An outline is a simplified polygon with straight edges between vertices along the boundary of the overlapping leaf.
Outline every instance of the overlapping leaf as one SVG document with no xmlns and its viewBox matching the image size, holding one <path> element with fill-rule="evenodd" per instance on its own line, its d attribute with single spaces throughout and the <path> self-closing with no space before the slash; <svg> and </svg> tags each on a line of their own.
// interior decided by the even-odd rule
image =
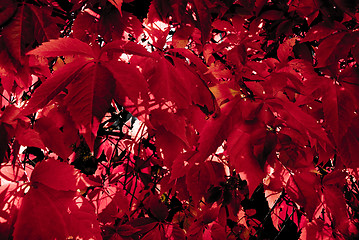
<svg viewBox="0 0 359 240">
<path fill-rule="evenodd" d="M 170 63 L 171 59 L 167 60 L 165 57 L 161 57 L 155 64 L 154 73 L 150 77 L 148 81 L 150 89 L 153 93 L 153 94 L 159 98 L 163 98 L 174 102 L 181 108 L 186 108 L 187 106 L 191 105 L 192 101 L 191 96 L 188 91 L 188 86 L 191 84 L 178 73 L 176 68 Z"/>
<path fill-rule="evenodd" d="M 0 9 L 0 25 L 2 25 L 15 13 L 16 9 L 16 2 L 12 0 L 5 0 L 1 2 Z"/>
<path fill-rule="evenodd" d="M 279 112 L 286 121 L 289 126 L 300 131 L 302 129 L 307 132 L 311 134 L 311 136 L 315 137 L 316 141 L 312 142 L 313 146 L 318 143 L 325 148 L 327 146 L 332 146 L 324 130 L 316 121 L 313 117 L 306 113 L 297 106 L 291 102 L 287 100 L 274 99 L 270 105 L 274 104 L 273 106 L 275 110 Z"/>
<path fill-rule="evenodd" d="M 120 13 L 121 13 L 121 8 L 123 1 L 124 0 L 108 0 L 109 2 L 117 8 Z"/>
<path fill-rule="evenodd" d="M 77 39 L 73 38 L 62 38 L 60 39 L 56 39 L 45 42 L 39 47 L 29 52 L 28 53 L 28 54 L 37 55 L 45 57 L 67 56 L 68 55 L 82 55 L 90 57 L 94 57 L 94 54 L 91 47 L 87 44 Z"/>
<path fill-rule="evenodd" d="M 80 55 L 85 55 L 91 58 L 83 58 L 79 57 L 74 61 L 57 70 L 34 94 L 23 114 L 29 114 L 40 108 L 44 107 L 48 103 L 57 95 L 66 88 L 68 93 L 63 102 L 67 107 L 71 116 L 84 136 L 91 149 L 92 149 L 99 123 L 110 105 L 112 99 L 117 92 L 122 99 L 126 96 L 136 103 L 140 92 L 145 93 L 147 84 L 137 68 L 116 60 L 109 62 L 97 62 L 93 60 L 94 54 L 90 46 L 76 39 L 66 38 L 62 38 L 46 43 L 29 53 L 48 57 L 53 56 Z M 105 51 L 114 51 L 113 48 L 108 47 Z M 77 44 L 79 48 L 72 48 Z M 133 84 L 137 82 L 137 85 Z M 122 49 L 124 48 L 116 47 Z"/>
<path fill-rule="evenodd" d="M 14 239 L 65 239 L 71 237 L 75 238 L 96 239 L 101 239 L 100 231 L 93 206 L 84 198 L 78 195 L 76 190 L 80 188 L 84 189 L 86 186 L 84 179 L 86 178 L 71 166 L 65 163 L 51 158 L 38 164 L 35 168 L 31 175 L 31 188 L 24 198 L 15 224 Z M 31 215 L 33 221 L 27 221 Z"/>
<path fill-rule="evenodd" d="M 14 239 L 65 239 L 70 238 L 97 239 L 101 239 L 100 229 L 94 211 L 93 206 L 88 203 L 82 196 L 78 196 L 76 192 L 68 191 L 58 191 L 39 183 L 39 184 L 34 185 L 26 195 L 20 208 L 15 226 L 14 235 Z"/>
<path fill-rule="evenodd" d="M 197 158 L 200 162 L 205 160 L 209 155 L 217 150 L 217 149 L 229 135 L 231 130 L 233 130 L 234 125 L 240 121 L 240 115 L 239 102 L 243 100 L 237 97 L 232 100 L 222 107 L 221 111 L 221 115 L 217 118 L 213 118 L 207 121 L 200 134 L 198 150 L 198 154 Z"/>
<path fill-rule="evenodd" d="M 71 83 L 74 79 L 78 78 L 81 74 L 82 69 L 90 62 L 82 59 L 78 59 L 78 60 L 71 63 L 62 68 L 57 71 L 48 79 L 43 83 L 41 87 L 37 89 L 37 90 L 33 95 L 30 101 L 22 113 L 25 115 L 30 114 L 39 109 L 43 107 L 53 99 L 57 95 L 67 87 L 67 85 Z"/>
<path fill-rule="evenodd" d="M 35 168 L 31 175 L 31 179 L 30 179 L 32 183 L 40 183 L 45 185 L 53 189 L 61 191 L 75 191 L 78 189 L 82 189 L 86 188 L 86 184 L 87 178 L 71 165 L 63 162 L 58 161 L 52 158 L 39 163 Z"/>
<path fill-rule="evenodd" d="M 40 8 L 30 4 L 23 4 L 18 8 L 15 16 L 7 26 L 2 31 L 4 40 L 8 48 L 10 55 L 16 60 L 22 63 L 23 59 L 22 58 L 24 55 L 35 42 L 40 43 L 58 37 L 58 28 L 55 23 L 55 19 L 51 17 L 51 13 L 50 9 Z"/>
<path fill-rule="evenodd" d="M 100 64 L 91 63 L 85 66 L 80 76 L 68 88 L 69 92 L 65 99 L 65 103 L 74 121 L 78 124 L 80 128 L 85 128 L 84 132 L 84 136 L 89 145 L 93 146 L 99 123 L 106 112 L 114 95 L 116 83 L 112 75 L 109 70 Z"/>
<path fill-rule="evenodd" d="M 10 162 L 0 166 L 0 238 L 31 239 L 101 239 L 101 234 L 96 217 L 102 222 L 103 237 L 107 239 L 184 239 L 186 234 L 188 239 L 259 238 L 283 238 L 288 229 L 293 229 L 289 236 L 308 238 L 357 238 L 350 219 L 355 213 L 358 204 L 353 190 L 358 180 L 346 175 L 358 169 L 359 137 L 357 62 L 359 58 L 357 2 L 336 0 L 252 1 L 166 0 L 140 1 L 122 0 L 80 1 L 47 0 L 27 1 L 3 0 L 0 4 L 0 108 L 0 160 Z M 263 180 L 270 181 L 268 188 L 281 196 L 270 203 L 271 211 L 266 213 L 249 209 L 239 212 L 248 203 L 256 202 L 261 191 L 253 191 Z M 78 192 L 88 187 L 86 178 L 66 162 L 98 163 L 91 188 L 86 192 L 91 204 Z M 136 126 L 127 126 L 128 119 L 117 112 L 124 109 L 137 109 L 144 123 L 139 133 Z M 46 157 L 32 170 L 31 154 L 18 154 L 22 145 L 35 148 Z M 83 135 L 90 149 L 81 143 L 73 157 L 71 147 Z M 106 135 L 97 136 L 98 124 L 106 130 Z M 268 224 L 270 214 L 277 230 Z M 55 153 L 64 161 L 60 162 L 51 157 Z M 15 107 L 24 104 L 22 113 Z"/>
<path fill-rule="evenodd" d="M 230 158 L 230 162 L 233 167 L 241 174 L 241 177 L 247 181 L 249 190 L 249 194 L 252 195 L 257 186 L 262 182 L 265 175 L 263 169 L 253 154 L 250 144 L 251 142 L 251 137 L 249 133 L 245 132 L 241 128 L 237 128 L 232 131 L 228 139 L 228 149 Z"/>
<path fill-rule="evenodd" d="M 355 114 L 355 104 L 354 106 L 355 101 L 353 97 L 350 92 L 346 91 L 346 89 L 335 84 L 329 83 L 326 93 L 323 97 L 323 109 L 326 123 L 328 127 L 332 133 L 337 144 L 339 143 L 341 139 L 345 134 L 353 119 Z"/>
<path fill-rule="evenodd" d="M 357 32 L 338 32 L 328 37 L 321 42 L 316 53 L 316 55 L 318 62 L 317 68 L 328 68 L 330 71 L 330 73 L 333 77 L 337 71 L 338 66 L 337 66 L 339 59 L 347 59 L 349 51 L 354 47 L 359 36 Z"/>
</svg>

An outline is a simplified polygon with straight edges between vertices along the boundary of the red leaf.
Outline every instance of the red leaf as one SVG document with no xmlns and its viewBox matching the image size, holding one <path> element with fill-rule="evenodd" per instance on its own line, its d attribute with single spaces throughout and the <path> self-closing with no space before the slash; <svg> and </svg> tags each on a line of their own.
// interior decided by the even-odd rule
<svg viewBox="0 0 359 240">
<path fill-rule="evenodd" d="M 24 195 L 23 189 L 20 188 L 21 184 L 19 183 L 10 182 L 6 184 L 2 181 L 0 188 L 0 213 L 1 217 L 0 228 L 0 240 L 7 240 L 11 235 L 13 231 L 13 227 L 17 217 L 18 211 L 20 207 L 22 202 L 22 198 Z"/>
<path fill-rule="evenodd" d="M 235 29 L 231 24 L 230 22 L 218 19 L 217 19 L 212 23 L 212 27 L 215 29 L 216 29 L 226 32 L 224 31 L 229 31 L 234 32 L 235 30 Z"/>
<path fill-rule="evenodd" d="M 126 224 L 122 224 L 124 225 L 119 225 L 116 230 L 117 233 L 121 236 L 129 237 L 129 236 L 133 235 L 138 232 L 139 232 L 139 230 L 135 228 L 130 225 Z"/>
<path fill-rule="evenodd" d="M 185 162 L 192 158 L 194 155 L 194 153 L 192 152 L 186 152 L 184 153 L 176 156 L 178 157 L 174 158 L 172 166 L 171 177 L 170 181 L 185 176 L 186 172 L 188 171 L 189 165 L 186 165 Z"/>
<path fill-rule="evenodd" d="M 285 224 L 288 217 L 288 216 L 292 216 L 289 218 L 297 225 L 298 229 L 300 229 L 305 226 L 308 222 L 307 218 L 304 217 L 301 212 L 297 211 L 297 206 L 292 204 L 292 202 L 288 202 L 282 199 L 282 196 L 280 192 L 276 195 L 273 195 L 273 192 L 269 197 L 271 198 L 275 196 L 277 196 L 272 200 L 274 200 L 271 205 L 269 205 L 270 209 L 272 209 L 271 217 L 273 222 L 273 224 L 279 231 L 283 228 L 283 224 Z"/>
<path fill-rule="evenodd" d="M 131 54 L 147 57 L 152 57 L 151 53 L 147 50 L 141 45 L 134 42 L 128 41 L 130 42 L 125 42 L 121 40 L 117 40 L 106 44 L 102 49 L 101 47 L 101 53 L 107 52 L 111 53 L 116 52 Z"/>
<path fill-rule="evenodd" d="M 151 1 L 151 4 L 149 8 L 148 17 L 150 23 L 154 22 L 157 20 L 166 21 L 166 20 L 171 12 L 172 10 L 171 2 L 163 0 L 153 0 L 155 1 Z"/>
<path fill-rule="evenodd" d="M 113 223 L 117 218 L 121 218 L 126 214 L 128 214 L 130 206 L 129 207 L 129 202 L 122 192 L 123 190 L 119 188 L 110 186 L 110 187 L 100 189 L 98 188 L 91 192 L 90 192 L 88 196 L 95 207 L 95 212 L 97 215 L 99 220 L 103 223 Z"/>
<path fill-rule="evenodd" d="M 313 61 L 312 47 L 309 44 L 305 43 L 297 43 L 293 48 L 294 56 L 295 56 L 300 59 L 302 59 L 310 63 L 314 62 Z"/>
<path fill-rule="evenodd" d="M 344 32 L 340 32 L 330 36 L 322 41 L 318 47 L 318 50 L 316 51 L 316 55 L 318 62 L 316 67 L 320 68 L 324 68 L 333 65 L 336 67 L 338 60 L 342 58 L 346 59 L 348 53 L 353 46 L 356 42 L 359 36 L 357 32 L 350 33 Z"/>
<path fill-rule="evenodd" d="M 190 36 L 192 35 L 195 29 L 194 27 L 190 26 L 182 26 L 178 29 L 177 29 L 172 38 L 172 44 L 174 47 L 175 48 L 185 48 L 189 41 Z"/>
<path fill-rule="evenodd" d="M 263 169 L 255 158 L 250 148 L 251 139 L 251 135 L 245 132 L 241 128 L 237 128 L 232 131 L 228 138 L 228 150 L 230 158 L 230 163 L 236 170 L 240 175 L 242 179 L 246 180 L 248 185 L 249 192 L 250 197 L 254 191 L 259 184 L 263 182 L 265 175 L 262 169 Z"/>
<path fill-rule="evenodd" d="M 275 99 L 271 102 L 280 105 L 274 106 L 276 112 L 280 113 L 281 117 L 285 119 L 287 124 L 292 128 L 297 129 L 300 131 L 308 131 L 315 139 L 319 140 L 319 144 L 325 148 L 326 144 L 327 145 L 331 146 L 331 142 L 329 140 L 324 130 L 317 122 L 315 118 L 310 115 L 306 113 L 300 108 L 293 103 L 287 100 L 287 98 L 280 99 Z M 315 142 L 312 144 L 314 145 L 317 143 Z M 282 108 L 278 106 L 284 107 Z"/>
<path fill-rule="evenodd" d="M 322 22 L 310 28 L 303 39 L 302 38 L 302 42 L 307 41 L 318 41 L 327 37 L 337 31 L 341 31 L 346 30 L 346 27 L 340 23 L 339 23 L 335 21 L 332 22 L 330 21 L 326 22 Z"/>
<path fill-rule="evenodd" d="M 308 219 L 311 220 L 316 209 L 320 202 L 319 196 L 316 188 L 319 186 L 319 178 L 313 173 L 305 172 L 301 172 L 303 173 L 298 173 L 291 175 L 287 183 L 286 190 L 291 199 L 297 203 L 302 206 L 307 214 Z"/>
<path fill-rule="evenodd" d="M 342 157 L 342 161 L 348 166 L 357 168 L 359 163 L 357 157 L 359 153 L 359 147 L 358 149 L 359 143 L 359 120 L 358 115 L 356 115 L 352 122 L 351 126 L 348 129 L 346 134 L 342 139 L 341 143 L 340 144 L 340 154 Z"/>
<path fill-rule="evenodd" d="M 224 236 L 226 236 L 227 235 L 224 227 L 218 224 L 219 223 L 214 223 L 211 227 L 211 234 L 212 240 L 220 240 L 224 238 Z"/>
<path fill-rule="evenodd" d="M 89 62 L 79 59 L 71 63 L 67 64 L 59 70 L 55 71 L 51 78 L 48 79 L 36 90 L 28 104 L 22 113 L 23 115 L 27 115 L 32 113 L 38 109 L 42 108 L 49 102 L 58 94 L 65 89 L 70 82 L 79 77 L 85 67 Z"/>
<path fill-rule="evenodd" d="M 171 224 L 170 226 L 169 224 L 166 230 L 166 238 L 167 236 L 169 240 L 185 240 L 185 234 L 182 228 L 177 224 Z"/>
<path fill-rule="evenodd" d="M 93 208 L 83 196 L 77 196 L 76 192 L 66 191 L 58 191 L 48 187 L 40 183 L 36 183 L 29 191 L 26 195 L 20 208 L 14 229 L 14 239 L 65 239 L 69 238 L 96 239 L 101 239 L 101 232 Z"/>
<path fill-rule="evenodd" d="M 74 38 L 84 42 L 92 42 L 96 37 L 94 33 L 93 35 L 93 32 L 97 32 L 98 26 L 98 15 L 92 11 L 91 12 L 88 8 L 84 11 L 79 13 L 75 19 L 72 26 L 72 35 Z"/>
<path fill-rule="evenodd" d="M 35 42 L 40 43 L 50 40 L 51 38 L 55 38 L 59 36 L 58 28 L 54 22 L 59 20 L 51 17 L 51 10 L 44 7 L 40 8 L 33 5 L 26 3 L 19 7 L 15 16 L 10 23 L 10 24 L 5 27 L 2 33 L 4 38 L 5 44 L 7 45 L 10 55 L 14 58 L 21 63 L 23 62 L 22 56 L 29 50 L 30 50 Z"/>
<path fill-rule="evenodd" d="M 207 224 L 211 223 L 217 219 L 219 213 L 220 207 L 215 204 L 211 206 L 212 207 L 207 206 L 203 209 L 202 220 L 203 224 Z"/>
<path fill-rule="evenodd" d="M 189 83 L 186 78 L 185 80 L 177 70 L 169 61 L 173 60 L 170 58 L 166 59 L 165 57 L 161 57 L 157 62 L 148 64 L 156 64 L 153 66 L 151 66 L 151 74 L 148 80 L 150 89 L 157 98 L 161 99 L 161 98 L 172 101 L 177 104 L 181 108 L 188 108 L 192 101 L 192 97 L 188 91 L 188 87 Z"/>
<path fill-rule="evenodd" d="M 3 112 L 3 113 L 0 119 L 1 122 L 11 126 L 16 127 L 17 122 L 19 115 L 21 112 L 21 110 L 13 105 L 8 105 L 10 106 L 7 106 Z"/>
<path fill-rule="evenodd" d="M 354 97 L 346 89 L 328 81 L 328 87 L 322 100 L 323 104 L 323 109 L 325 118 L 324 120 L 326 124 L 328 130 L 332 132 L 336 143 L 339 144 L 342 138 L 346 133 L 355 115 L 355 109 L 356 109 Z"/>
<path fill-rule="evenodd" d="M 186 182 L 188 191 L 192 197 L 195 202 L 198 202 L 204 195 L 207 191 L 210 186 L 211 182 L 210 179 L 211 177 L 209 172 L 207 168 L 206 168 L 203 163 L 202 165 L 195 165 L 190 168 L 186 176 Z"/>
<path fill-rule="evenodd" d="M 86 24 L 92 24 L 93 30 L 88 31 L 87 36 L 89 38 L 88 42 L 95 41 L 97 36 L 92 32 L 98 32 L 104 39 L 108 43 L 118 41 L 114 39 L 123 39 L 124 35 L 131 34 L 131 38 L 138 39 L 143 34 L 144 30 L 141 22 L 136 16 L 131 13 L 124 11 L 121 14 L 117 9 L 111 8 L 112 9 L 107 8 L 106 14 L 101 14 L 98 22 L 92 19 Z M 78 25 L 78 31 L 80 31 L 77 35 L 86 33 L 87 27 L 80 22 Z"/>
<path fill-rule="evenodd" d="M 170 49 L 170 52 L 174 53 L 178 53 L 180 54 L 190 61 L 190 64 L 195 66 L 196 72 L 197 70 L 200 74 L 200 78 L 204 80 L 206 83 L 206 84 L 210 86 L 211 85 L 218 82 L 218 80 L 212 75 L 214 74 L 206 74 L 207 70 L 208 72 L 208 66 L 202 62 L 204 61 L 188 49 L 178 48 L 176 49 Z"/>
<path fill-rule="evenodd" d="M 111 4 L 117 8 L 120 13 L 122 13 L 121 9 L 123 1 L 124 0 L 108 0 Z"/>
<path fill-rule="evenodd" d="M 288 39 L 279 46 L 277 51 L 277 55 L 280 62 L 284 63 L 288 61 L 288 57 L 294 57 L 293 50 L 294 45 L 296 44 L 297 38 L 292 38 Z"/>
<path fill-rule="evenodd" d="M 328 185 L 323 187 L 323 193 L 326 205 L 328 210 L 332 217 L 333 218 L 332 223 L 334 226 L 334 228 L 338 230 L 345 235 L 346 235 L 350 232 L 348 232 L 349 228 L 349 217 L 347 213 L 347 210 L 346 201 L 343 194 L 342 190 L 334 186 L 333 186 Z"/>
<path fill-rule="evenodd" d="M 84 189 L 86 186 L 85 177 L 77 170 L 73 166 L 68 164 L 64 162 L 61 162 L 52 158 L 50 158 L 37 164 L 32 172 L 30 180 L 34 184 L 40 183 L 45 185 L 56 190 L 67 191 L 75 191 L 78 189 Z"/>
<path fill-rule="evenodd" d="M 4 37 L 4 41 L 12 57 L 16 59 L 17 61 L 22 62 L 22 56 L 24 52 L 22 41 L 23 36 L 25 35 L 23 32 L 27 30 L 23 28 L 23 21 L 24 23 L 27 19 L 27 15 L 28 13 L 25 8 L 25 5 L 23 5 L 17 9 L 17 12 L 15 16 L 12 20 L 10 24 L 2 31 L 2 33 Z"/>
<path fill-rule="evenodd" d="M 12 17 L 16 10 L 17 9 L 16 2 L 12 0 L 2 0 L 0 4 L 0 25 L 3 25 L 8 19 Z"/>
<path fill-rule="evenodd" d="M 46 146 L 60 156 L 61 158 L 66 159 L 72 153 L 72 149 L 71 145 L 75 143 L 70 140 L 72 139 L 66 139 L 66 137 L 62 131 L 55 125 L 53 119 L 51 118 L 46 117 L 42 117 L 36 121 L 35 128 L 35 129 L 40 135 L 40 137 Z"/>
<path fill-rule="evenodd" d="M 45 6 L 38 7 L 34 5 L 30 4 L 27 6 L 31 9 L 32 13 L 32 19 L 30 19 L 34 22 L 29 23 L 34 25 L 34 36 L 38 44 L 58 37 L 59 35 L 59 29 L 58 25 L 66 24 L 59 18 L 53 17 L 52 13 L 53 9 L 49 7 L 49 8 L 43 7 Z"/>
<path fill-rule="evenodd" d="M 240 114 L 238 106 L 242 98 L 237 97 L 227 103 L 221 108 L 221 112 L 220 116 L 216 118 L 212 118 L 208 120 L 203 128 L 200 133 L 198 152 L 197 159 L 201 162 L 203 161 L 220 146 L 230 133 L 233 127 L 240 119 Z"/>
<path fill-rule="evenodd" d="M 106 68 L 112 73 L 113 77 L 116 81 L 116 96 L 121 100 L 121 104 L 125 102 L 125 96 L 129 98 L 133 103 L 138 104 L 140 97 L 142 100 L 147 99 L 148 95 L 148 84 L 144 77 L 134 65 L 118 61 L 113 61 L 106 63 Z"/>
<path fill-rule="evenodd" d="M 12 164 L 8 163 L 2 163 L 0 167 L 0 177 L 8 181 L 17 182 L 22 180 L 26 180 L 26 178 L 25 173 L 23 169 L 18 167 L 19 166 L 13 166 Z"/>
<path fill-rule="evenodd" d="M 334 170 L 334 171 L 324 176 L 323 181 L 322 179 L 322 184 L 325 186 L 338 186 L 339 188 L 343 188 L 343 187 L 346 183 L 346 179 L 347 173 L 344 172 L 340 170 Z"/>
<path fill-rule="evenodd" d="M 333 236 L 333 231 L 330 225 L 322 220 L 323 219 L 316 219 L 311 222 L 308 223 L 306 227 L 302 229 L 301 239 L 310 239 L 312 238 L 320 240 L 333 240 L 338 239 Z"/>
<path fill-rule="evenodd" d="M 351 96 L 354 96 L 355 100 L 355 104 L 358 104 L 359 102 L 359 96 L 356 94 L 359 88 L 359 69 L 358 69 L 354 67 L 346 67 L 339 75 L 338 80 L 340 84 L 340 85 L 344 87 L 345 91 L 349 92 Z"/>
<path fill-rule="evenodd" d="M 156 138 L 155 145 L 160 157 L 164 160 L 165 164 L 170 164 L 183 150 L 184 149 L 188 148 L 184 142 L 178 136 L 171 132 L 167 130 L 162 126 L 158 126 L 157 128 L 156 126 Z"/>
<path fill-rule="evenodd" d="M 160 239 L 164 239 L 161 237 L 164 237 L 162 232 L 161 231 L 159 227 L 154 227 L 152 230 L 145 234 L 142 238 L 144 240 Z"/>
<path fill-rule="evenodd" d="M 210 114 L 214 113 L 217 109 L 217 105 L 215 99 L 213 95 L 206 84 L 202 79 L 204 79 L 204 74 L 199 73 L 192 65 L 192 67 L 186 63 L 181 59 L 177 57 L 172 57 L 173 62 L 174 60 L 174 65 L 176 69 L 176 73 L 179 79 L 184 79 L 181 82 L 188 92 L 192 98 L 193 103 L 200 106 L 205 109 L 205 114 Z"/>
<path fill-rule="evenodd" d="M 282 18 L 283 17 L 283 13 L 282 11 L 274 10 L 269 10 L 267 11 L 266 11 L 259 16 L 262 18 L 268 20 L 278 20 Z"/>
<path fill-rule="evenodd" d="M 83 68 L 80 75 L 68 86 L 68 94 L 65 98 L 65 103 L 71 116 L 83 134 L 88 145 L 92 151 L 96 134 L 98 129 L 98 126 L 110 105 L 110 104 L 115 92 L 115 85 L 116 83 L 111 72 L 100 63 L 90 63 Z"/>
<path fill-rule="evenodd" d="M 162 227 L 157 221 L 151 218 L 142 217 L 132 220 L 130 223 L 132 226 L 140 230 L 139 232 L 144 235 L 143 236 L 142 239 L 148 239 L 146 240 L 157 239 L 162 239 L 161 236 L 162 233 L 164 234 L 164 232 L 160 232 L 160 228 L 162 228 Z M 164 229 L 161 229 L 161 230 L 162 231 Z"/>
<path fill-rule="evenodd" d="M 154 127 L 156 128 L 162 126 L 168 131 L 170 132 L 182 140 L 185 144 L 189 145 L 186 134 L 186 126 L 185 117 L 179 114 L 172 114 L 167 111 L 158 109 L 154 109 L 156 110 L 151 111 L 150 120 Z"/>
<path fill-rule="evenodd" d="M 19 121 L 15 134 L 15 136 L 20 145 L 34 147 L 45 149 L 45 146 L 40 137 L 39 133 L 25 125 L 20 122 Z"/>
<path fill-rule="evenodd" d="M 203 44 L 208 40 L 210 31 L 211 29 L 211 15 L 210 13 L 209 6 L 206 5 L 208 4 L 212 4 L 202 0 L 193 0 L 195 7 L 198 19 L 197 20 L 199 24 L 199 28 L 201 31 L 201 40 Z"/>
<path fill-rule="evenodd" d="M 43 56 L 44 57 L 52 57 L 72 55 L 82 55 L 90 57 L 94 57 L 95 55 L 91 47 L 87 44 L 77 39 L 73 38 L 58 38 L 60 39 L 51 40 L 48 42 L 43 43 L 42 45 L 35 49 L 27 53 L 27 54 Z"/>
<path fill-rule="evenodd" d="M 155 198 L 152 198 L 150 204 L 150 210 L 154 217 L 160 221 L 164 221 L 167 217 L 169 212 L 168 212 L 169 210 L 167 206 L 162 202 L 159 200 Z"/>
</svg>

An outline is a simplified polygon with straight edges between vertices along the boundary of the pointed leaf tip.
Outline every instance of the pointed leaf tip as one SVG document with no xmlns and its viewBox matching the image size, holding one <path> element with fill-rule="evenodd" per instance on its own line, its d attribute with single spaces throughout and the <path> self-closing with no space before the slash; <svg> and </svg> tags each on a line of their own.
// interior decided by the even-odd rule
<svg viewBox="0 0 359 240">
<path fill-rule="evenodd" d="M 69 55 L 82 55 L 91 57 L 95 57 L 95 55 L 91 47 L 87 44 L 75 38 L 59 38 L 57 39 L 51 40 L 48 42 L 43 43 L 42 45 L 35 49 L 27 53 L 27 55 L 36 55 L 46 57 L 68 56 Z"/>
</svg>

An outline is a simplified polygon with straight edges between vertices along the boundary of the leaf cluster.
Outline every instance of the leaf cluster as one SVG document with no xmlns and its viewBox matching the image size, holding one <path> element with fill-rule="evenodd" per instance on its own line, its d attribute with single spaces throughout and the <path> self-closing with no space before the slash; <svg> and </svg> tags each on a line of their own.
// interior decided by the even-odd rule
<svg viewBox="0 0 359 240">
<path fill-rule="evenodd" d="M 359 2 L 344 0 L 271 0 L 189 0 L 1 0 L 0 8 L 0 239 L 208 239 L 356 239 L 359 235 L 359 188 L 358 183 L 359 111 L 359 44 Z"/>
</svg>

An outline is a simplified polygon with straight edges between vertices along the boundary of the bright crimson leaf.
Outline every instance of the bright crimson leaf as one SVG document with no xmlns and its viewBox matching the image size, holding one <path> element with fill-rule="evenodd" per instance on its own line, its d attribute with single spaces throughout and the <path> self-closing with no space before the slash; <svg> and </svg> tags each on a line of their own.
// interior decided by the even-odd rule
<svg viewBox="0 0 359 240">
<path fill-rule="evenodd" d="M 94 55 L 92 48 L 87 44 L 75 38 L 60 38 L 58 39 L 54 39 L 44 43 L 42 45 L 35 49 L 27 53 L 27 54 L 43 56 L 44 57 L 52 57 L 72 55 L 82 55 L 90 57 L 94 57 L 95 53 Z"/>
<path fill-rule="evenodd" d="M 54 72 L 52 76 L 43 83 L 32 97 L 25 109 L 22 113 L 23 115 L 27 115 L 32 113 L 38 109 L 43 107 L 53 99 L 57 95 L 66 88 L 68 84 L 75 79 L 78 78 L 81 72 L 88 62 L 82 59 L 77 60 L 68 64 L 62 68 Z"/>
<path fill-rule="evenodd" d="M 1 177 L 8 181 L 16 182 L 27 179 L 26 178 L 25 173 L 23 169 L 19 168 L 8 163 L 2 163 L 0 166 L 0 173 Z"/>
<path fill-rule="evenodd" d="M 129 212 L 129 203 L 127 197 L 123 195 L 123 190 L 114 186 L 110 186 L 102 189 L 98 188 L 91 192 L 89 194 L 90 201 L 94 204 L 95 208 L 95 212 L 98 216 L 99 221 L 103 223 L 108 223 L 115 222 L 116 218 L 120 218 Z"/>
<path fill-rule="evenodd" d="M 90 63 L 83 68 L 81 73 L 73 83 L 67 87 L 69 92 L 65 99 L 65 103 L 71 116 L 82 132 L 91 150 L 92 149 L 99 124 L 110 105 L 113 95 L 114 97 L 116 83 L 110 71 L 100 63 Z"/>
<path fill-rule="evenodd" d="M 47 117 L 43 117 L 39 119 L 38 119 L 35 126 L 35 130 L 39 133 L 40 137 L 47 147 L 59 155 L 61 158 L 66 159 L 72 153 L 71 144 L 74 144 L 74 142 L 71 143 L 71 140 L 66 138 L 65 134 L 55 125 L 53 123 L 52 119 Z M 52 137 L 55 136 L 57 137 Z"/>
<path fill-rule="evenodd" d="M 327 206 L 327 210 L 328 210 L 333 219 L 332 224 L 334 225 L 334 229 L 336 229 L 346 235 L 349 233 L 349 226 L 350 222 L 347 212 L 346 201 L 341 190 L 337 187 L 328 185 L 323 187 L 323 193 L 325 201 L 325 202 Z"/>
<path fill-rule="evenodd" d="M 208 170 L 205 166 L 195 165 L 189 169 L 187 174 L 186 176 L 186 180 L 187 188 L 189 192 L 192 197 L 196 202 L 200 200 L 204 195 L 207 191 L 210 186 L 210 174 Z"/>
<path fill-rule="evenodd" d="M 197 157 L 200 161 L 204 161 L 211 153 L 216 151 L 216 150 L 223 142 L 229 135 L 231 130 L 233 130 L 233 126 L 239 121 L 239 114 L 238 103 L 242 100 L 237 97 L 232 100 L 224 105 L 221 110 L 220 116 L 216 118 L 212 118 L 207 121 L 200 134 L 198 152 L 199 152 Z"/>
<path fill-rule="evenodd" d="M 140 99 L 145 100 L 144 103 L 146 106 L 148 88 L 148 84 L 144 77 L 138 69 L 132 64 L 128 64 L 123 62 L 117 61 L 113 61 L 105 63 L 106 68 L 112 73 L 113 77 L 116 81 L 115 82 L 116 95 L 120 102 L 121 103 L 125 103 L 125 97 L 128 97 L 133 103 L 138 104 Z"/>
<path fill-rule="evenodd" d="M 321 145 L 325 147 L 326 145 L 331 146 L 331 144 L 324 130 L 318 123 L 315 118 L 306 113 L 293 103 L 285 99 L 273 99 L 270 104 L 276 104 L 272 106 L 276 109 L 274 110 L 279 112 L 282 117 L 287 120 L 287 124 L 294 129 L 298 128 L 298 130 L 302 129 L 309 132 L 319 143 Z M 318 144 L 315 141 L 314 144 Z"/>
<path fill-rule="evenodd" d="M 258 185 L 262 182 L 265 175 L 259 163 L 253 154 L 250 144 L 251 140 L 251 137 L 249 133 L 245 132 L 239 128 L 235 128 L 230 134 L 228 138 L 228 148 L 230 159 L 231 165 L 235 167 L 236 170 L 240 173 L 244 180 L 246 180 L 248 184 L 249 191 L 250 197 Z"/>
<path fill-rule="evenodd" d="M 185 108 L 189 106 L 192 101 L 191 96 L 188 91 L 188 85 L 191 84 L 178 73 L 176 68 L 172 65 L 170 61 L 173 61 L 171 57 L 160 57 L 158 61 L 148 64 L 154 64 L 154 66 L 151 66 L 151 72 L 148 80 L 150 89 L 153 93 L 157 97 L 172 101 L 177 104 L 181 108 Z"/>
<path fill-rule="evenodd" d="M 30 180 L 34 184 L 40 183 L 46 186 L 56 190 L 63 191 L 75 191 L 78 189 L 82 189 L 86 188 L 86 177 L 82 175 L 79 171 L 72 166 L 64 162 L 61 162 L 52 158 L 48 159 L 37 164 L 33 172 L 32 172 Z"/>
<path fill-rule="evenodd" d="M 10 182 L 6 183 L 6 184 L 2 182 L 0 188 L 0 213 L 1 217 L 0 226 L 0 239 L 3 240 L 7 239 L 11 235 L 13 231 L 13 227 L 17 217 L 18 212 L 22 202 L 24 194 L 23 188 L 21 188 L 21 183 Z"/>
<path fill-rule="evenodd" d="M 319 179 L 314 173 L 306 172 L 299 172 L 294 175 L 290 176 L 290 177 L 287 183 L 286 190 L 291 198 L 292 199 L 305 209 L 308 218 L 310 221 L 313 217 L 314 213 L 320 202 L 319 194 L 318 193 Z"/>
<path fill-rule="evenodd" d="M 34 183 L 29 191 L 26 195 L 20 208 L 18 216 L 15 224 L 14 239 L 65 239 L 70 238 L 97 239 L 101 239 L 100 229 L 95 215 L 93 206 L 84 198 L 75 192 L 69 191 L 59 191 L 48 187 L 40 183 Z"/>
</svg>

